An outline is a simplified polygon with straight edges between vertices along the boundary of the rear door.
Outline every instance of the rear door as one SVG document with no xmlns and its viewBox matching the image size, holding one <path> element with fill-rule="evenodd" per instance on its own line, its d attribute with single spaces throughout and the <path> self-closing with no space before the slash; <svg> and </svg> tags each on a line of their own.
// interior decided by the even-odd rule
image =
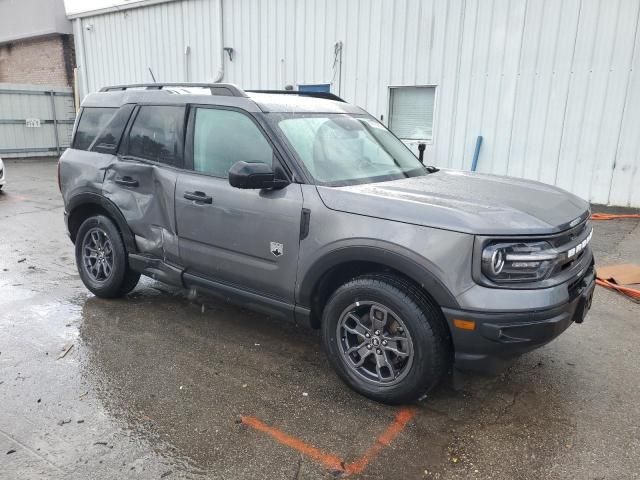
<svg viewBox="0 0 640 480">
<path fill-rule="evenodd" d="M 183 144 L 185 117 L 185 106 L 169 106 L 143 105 L 135 108 L 133 119 L 124 136 L 117 159 L 106 169 L 103 187 L 103 194 L 116 204 L 126 219 L 129 226 L 134 234 L 139 251 L 175 264 L 179 262 L 179 257 L 174 210 L 174 193 L 179 170 L 183 165 Z"/>
<path fill-rule="evenodd" d="M 279 171 L 282 165 L 274 147 L 259 124 L 245 112 L 233 109 L 216 107 L 191 107 L 187 137 L 187 169 L 179 175 L 176 191 L 176 213 L 181 259 L 188 272 L 290 304 L 294 303 L 294 289 L 299 242 L 302 196 L 300 184 L 292 184 L 280 190 L 244 190 L 231 187 L 227 178 L 229 168 L 238 161 L 267 163 Z"/>
</svg>

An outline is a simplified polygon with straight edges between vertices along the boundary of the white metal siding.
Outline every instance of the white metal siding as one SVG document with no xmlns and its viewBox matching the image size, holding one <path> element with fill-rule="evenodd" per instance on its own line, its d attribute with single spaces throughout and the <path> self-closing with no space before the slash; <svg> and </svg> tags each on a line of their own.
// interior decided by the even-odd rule
<svg viewBox="0 0 640 480">
<path fill-rule="evenodd" d="M 281 88 L 286 85 L 332 83 L 332 90 L 388 122 L 389 86 L 414 85 L 437 85 L 433 141 L 424 153 L 429 164 L 469 170 L 477 135 L 484 137 L 477 170 L 523 177 L 561 186 L 593 202 L 640 207 L 640 2 L 633 0 L 184 0 L 75 20 L 77 33 L 81 30 L 86 64 L 79 58 L 90 91 L 107 84 L 150 80 L 148 66 L 161 81 L 212 81 L 220 67 L 220 47 L 233 47 L 233 62 L 225 55 L 225 80 L 247 88 Z M 334 67 L 334 44 L 343 41 L 342 74 L 339 78 Z M 219 44 L 219 1 L 223 1 L 224 46 Z"/>
<path fill-rule="evenodd" d="M 220 68 L 220 46 L 217 34 L 220 23 L 217 0 L 191 0 L 187 1 L 163 3 L 143 8 L 131 9 L 75 20 L 75 36 L 83 43 L 78 55 L 78 63 L 87 91 L 95 91 L 106 85 L 139 82 L 152 82 L 151 70 L 157 81 L 195 81 L 214 82 Z"/>
</svg>

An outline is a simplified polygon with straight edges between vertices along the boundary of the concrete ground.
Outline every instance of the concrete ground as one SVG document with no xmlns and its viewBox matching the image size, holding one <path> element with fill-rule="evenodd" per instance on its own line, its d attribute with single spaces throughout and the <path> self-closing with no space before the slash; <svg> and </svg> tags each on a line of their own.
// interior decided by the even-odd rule
<svg viewBox="0 0 640 480">
<path fill-rule="evenodd" d="M 366 400 L 343 385 L 328 367 L 318 334 L 216 301 L 196 299 L 145 278 L 129 297 L 111 302 L 96 298 L 84 288 L 75 270 L 73 249 L 64 231 L 62 202 L 56 184 L 56 165 L 50 162 L 7 162 L 8 184 L 0 197 L 0 479 L 224 478 L 316 479 L 342 476 L 323 465 L 320 451 L 349 463 L 362 456 L 391 423 L 399 410 Z M 554 342 L 523 357 L 503 375 L 494 378 L 464 376 L 454 390 L 448 381 L 417 406 L 417 412 L 386 448 L 374 448 L 361 470 L 350 478 L 505 479 L 640 479 L 640 306 L 598 286 L 590 314 L 583 325 L 573 325 Z M 598 264 L 640 261 L 640 222 L 621 220 L 595 223 L 594 247 Z M 283 432 L 281 438 L 316 447 L 314 459 L 241 422 L 240 416 L 252 416 Z"/>
</svg>

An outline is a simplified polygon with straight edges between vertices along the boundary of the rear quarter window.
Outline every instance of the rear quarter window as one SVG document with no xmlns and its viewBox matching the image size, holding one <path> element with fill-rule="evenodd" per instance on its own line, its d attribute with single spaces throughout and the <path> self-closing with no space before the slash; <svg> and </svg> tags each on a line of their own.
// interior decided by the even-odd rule
<svg viewBox="0 0 640 480">
<path fill-rule="evenodd" d="M 115 154 L 118 148 L 124 130 L 134 108 L 134 104 L 128 104 L 119 108 L 95 140 L 90 148 L 91 151 L 110 154 Z"/>
<path fill-rule="evenodd" d="M 88 150 L 98 135 L 109 122 L 118 109 L 116 108 L 109 108 L 85 107 L 82 110 L 76 133 L 74 138 L 73 149 Z"/>
</svg>

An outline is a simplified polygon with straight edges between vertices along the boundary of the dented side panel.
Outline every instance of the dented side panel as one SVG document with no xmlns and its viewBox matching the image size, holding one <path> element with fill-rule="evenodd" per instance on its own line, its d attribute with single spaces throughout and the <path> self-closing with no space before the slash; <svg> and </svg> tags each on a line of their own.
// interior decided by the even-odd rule
<svg viewBox="0 0 640 480">
<path fill-rule="evenodd" d="M 119 207 L 134 235 L 137 247 L 140 252 L 153 255 L 173 264 L 179 263 L 179 256 L 174 209 L 174 196 L 177 174 L 174 169 L 135 160 L 121 159 L 114 157 L 114 161 L 106 167 L 102 193 Z"/>
<path fill-rule="evenodd" d="M 101 194 L 106 169 L 114 162 L 114 155 L 70 149 L 67 149 L 63 154 L 60 160 L 60 186 L 65 206 L 69 205 L 72 198 L 81 193 L 94 193 Z"/>
</svg>

